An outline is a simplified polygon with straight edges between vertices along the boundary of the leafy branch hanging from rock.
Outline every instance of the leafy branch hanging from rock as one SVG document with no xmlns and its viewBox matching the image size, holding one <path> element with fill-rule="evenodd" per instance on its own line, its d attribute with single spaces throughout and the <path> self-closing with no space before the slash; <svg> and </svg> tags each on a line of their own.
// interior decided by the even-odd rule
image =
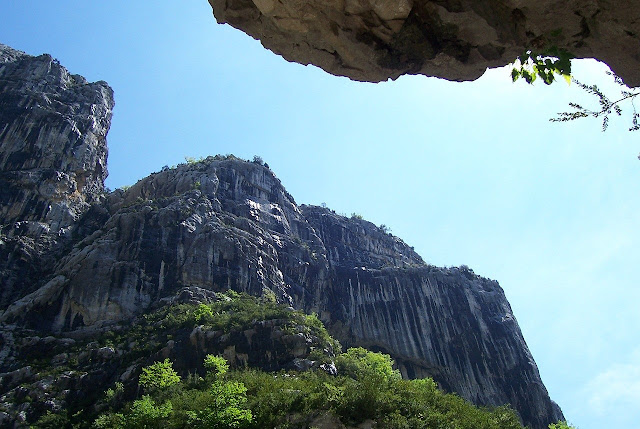
<svg viewBox="0 0 640 429">
<path fill-rule="evenodd" d="M 586 92 L 598 98 L 599 108 L 592 109 L 573 102 L 568 105 L 574 110 L 563 112 L 559 112 L 557 117 L 549 119 L 553 122 L 565 122 L 587 117 L 602 118 L 602 131 L 606 131 L 609 124 L 609 117 L 614 113 L 618 116 L 622 116 L 621 103 L 628 101 L 631 105 L 632 111 L 631 119 L 632 125 L 628 131 L 640 131 L 640 116 L 634 103 L 635 99 L 640 93 L 638 89 L 631 89 L 626 86 L 621 78 L 612 72 L 605 72 L 613 77 L 615 82 L 622 87 L 620 97 L 614 100 L 603 93 L 596 84 L 590 85 L 584 84 L 571 76 L 571 59 L 575 57 L 566 50 L 556 47 L 552 47 L 540 52 L 529 50 L 517 58 L 513 65 L 511 75 L 514 82 L 521 78 L 532 85 L 539 76 L 548 85 L 554 82 L 557 76 L 561 76 L 569 83 L 573 82 Z"/>
<path fill-rule="evenodd" d="M 569 83 L 571 78 L 571 60 L 575 56 L 562 48 L 552 47 L 540 52 L 529 50 L 517 58 L 512 69 L 511 77 L 514 82 L 523 77 L 527 83 L 531 84 L 539 77 L 543 80 L 545 84 L 549 85 L 555 81 L 556 76 L 563 76 Z"/>
<path fill-rule="evenodd" d="M 625 101 L 629 101 L 633 110 L 631 119 L 632 125 L 628 131 L 636 131 L 640 130 L 640 124 L 637 122 L 640 116 L 634 103 L 635 99 L 640 93 L 637 89 L 630 90 L 624 83 L 620 77 L 611 72 L 605 72 L 613 77 L 616 83 L 622 87 L 620 98 L 613 101 L 607 96 L 595 85 L 587 85 L 574 78 L 570 79 L 586 92 L 597 97 L 599 104 L 599 109 L 592 109 L 586 108 L 579 104 L 573 102 L 568 105 L 575 110 L 568 112 L 560 112 L 556 118 L 551 118 L 550 121 L 555 122 L 566 122 L 585 117 L 603 118 L 602 131 L 606 131 L 609 124 L 609 116 L 614 113 L 618 116 L 622 116 L 622 109 L 619 105 Z"/>
</svg>

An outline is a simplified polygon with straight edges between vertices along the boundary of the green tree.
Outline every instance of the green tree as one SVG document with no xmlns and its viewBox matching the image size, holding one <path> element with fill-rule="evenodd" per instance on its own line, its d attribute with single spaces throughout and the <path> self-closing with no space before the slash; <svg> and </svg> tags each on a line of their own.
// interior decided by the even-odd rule
<svg viewBox="0 0 640 429">
<path fill-rule="evenodd" d="M 142 369 L 142 372 L 139 379 L 139 384 L 151 392 L 149 393 L 156 393 L 163 389 L 173 386 L 182 381 L 172 366 L 172 362 L 168 358 L 163 361 L 155 363 Z"/>
<path fill-rule="evenodd" d="M 224 358 L 220 356 L 216 356 L 209 354 L 204 358 L 204 367 L 207 369 L 208 373 L 214 376 L 220 376 L 226 374 L 229 368 L 229 364 L 227 362 Z"/>
<path fill-rule="evenodd" d="M 247 400 L 246 394 L 247 390 L 243 383 L 232 381 L 224 381 L 218 380 L 213 383 L 209 390 L 210 395 L 207 405 L 203 408 L 196 410 L 186 411 L 188 427 L 225 428 L 244 428 L 249 426 L 252 421 L 252 414 L 250 410 L 243 408 Z"/>
<path fill-rule="evenodd" d="M 367 418 L 376 418 L 390 412 L 395 408 L 398 401 L 397 396 L 391 387 L 392 383 L 401 379 L 399 371 L 393 369 L 393 362 L 389 355 L 368 351 L 362 347 L 348 349 L 346 353 L 339 355 L 336 360 L 336 365 L 339 374 L 353 378 L 346 381 L 342 388 L 342 399 L 337 408 L 339 412 L 351 421 L 357 423 Z"/>
</svg>

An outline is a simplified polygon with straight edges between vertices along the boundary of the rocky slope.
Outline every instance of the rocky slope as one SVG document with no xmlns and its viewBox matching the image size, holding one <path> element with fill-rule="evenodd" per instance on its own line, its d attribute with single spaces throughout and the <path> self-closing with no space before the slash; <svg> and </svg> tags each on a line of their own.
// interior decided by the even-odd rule
<svg viewBox="0 0 640 429">
<path fill-rule="evenodd" d="M 112 404 L 104 394 L 107 389 L 118 389 L 119 403 L 136 399 L 139 394 L 138 378 L 143 367 L 159 360 L 170 359 L 175 369 L 187 379 L 205 375 L 203 363 L 206 354 L 222 355 L 233 368 L 255 368 L 267 371 L 290 370 L 303 371 L 313 369 L 335 376 L 337 371 L 334 362 L 340 344 L 331 338 L 319 320 L 269 300 L 233 293 L 217 293 L 204 289 L 192 287 L 180 289 L 177 293 L 158 302 L 143 315 L 112 326 L 107 330 L 88 335 L 75 331 L 56 336 L 16 326 L 3 326 L 3 364 L 10 362 L 19 369 L 0 374 L 0 427 L 21 427 L 36 423 L 34 427 L 82 427 L 90 427 L 93 420 Z M 203 306 L 208 312 L 198 312 Z M 58 423 L 52 426 L 52 416 Z"/>
<path fill-rule="evenodd" d="M 89 84 L 80 77 L 70 75 L 48 56 L 30 57 L 0 45 L 0 71 L 2 115 L 0 119 L 2 174 L 2 234 L 0 241 L 2 297 L 0 370 L 5 391 L 33 369 L 26 367 L 24 343 L 46 348 L 46 341 L 63 350 L 65 342 L 97 337 L 137 319 L 186 291 L 196 291 L 205 301 L 209 293 L 230 290 L 274 298 L 307 312 L 315 311 L 344 346 L 361 345 L 393 355 L 405 377 L 433 376 L 446 390 L 454 391 L 477 404 L 490 405 L 511 404 L 531 427 L 541 428 L 562 418 L 561 411 L 550 399 L 499 283 L 479 277 L 467 268 L 439 268 L 428 265 L 400 239 L 365 220 L 341 216 L 326 208 L 298 205 L 267 166 L 230 157 L 217 156 L 154 173 L 125 190 L 102 194 L 106 167 L 105 137 L 113 105 L 111 90 L 103 83 Z M 85 385 L 124 377 L 129 369 L 113 364 L 107 374 L 71 383 L 76 391 Z M 193 333 L 195 344 L 207 344 L 207 333 Z M 113 353 L 96 351 L 118 361 Z M 191 361 L 184 350 L 182 361 Z M 255 332 L 272 329 L 266 325 Z"/>
<path fill-rule="evenodd" d="M 358 80 L 376 82 L 406 74 L 421 74 L 453 80 L 473 80 L 481 76 L 487 68 L 508 65 L 527 50 L 540 51 L 553 46 L 567 50 L 580 58 L 596 58 L 605 62 L 632 87 L 640 84 L 640 2 L 636 0 L 617 2 L 590 0 L 520 0 L 495 1 L 453 0 L 331 0 L 319 2 L 292 0 L 209 0 L 218 22 L 229 24 L 260 40 L 265 47 L 291 61 L 315 65 L 330 73 Z"/>
</svg>

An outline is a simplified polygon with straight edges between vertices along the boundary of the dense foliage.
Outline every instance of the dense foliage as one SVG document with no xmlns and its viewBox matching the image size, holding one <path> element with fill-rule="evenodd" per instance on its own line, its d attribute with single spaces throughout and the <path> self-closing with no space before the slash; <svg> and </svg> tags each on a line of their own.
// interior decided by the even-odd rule
<svg viewBox="0 0 640 429">
<path fill-rule="evenodd" d="M 389 356 L 357 348 L 340 355 L 337 360 L 340 376 L 331 376 L 322 371 L 314 371 L 271 374 L 256 370 L 228 371 L 221 357 L 207 356 L 210 372 L 205 379 L 192 378 L 182 381 L 173 389 L 157 390 L 116 410 L 102 414 L 93 425 L 98 428 L 180 428 L 195 427 L 218 428 L 261 428 L 282 427 L 300 428 L 309 427 L 320 416 L 330 415 L 348 425 L 356 425 L 367 420 L 375 421 L 378 428 L 498 428 L 505 429 L 522 427 L 513 411 L 506 407 L 500 407 L 492 410 L 475 407 L 457 396 L 440 392 L 432 379 L 402 380 L 397 371 L 392 368 L 393 363 Z M 159 378 L 171 378 L 172 374 L 165 362 L 159 362 L 163 374 Z"/>
</svg>

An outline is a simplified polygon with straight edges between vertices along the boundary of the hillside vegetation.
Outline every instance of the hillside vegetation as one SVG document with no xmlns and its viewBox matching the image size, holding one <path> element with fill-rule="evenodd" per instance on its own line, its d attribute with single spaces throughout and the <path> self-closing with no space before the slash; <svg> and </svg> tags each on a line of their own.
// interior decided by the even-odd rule
<svg viewBox="0 0 640 429">
<path fill-rule="evenodd" d="M 229 368 L 229 364 L 222 356 L 206 355 L 202 363 L 203 372 L 193 368 L 180 376 L 168 357 L 141 368 L 138 378 L 127 387 L 118 380 L 106 390 L 93 408 L 45 413 L 33 427 L 162 428 L 268 428 L 357 427 L 363 423 L 368 427 L 391 428 L 414 428 L 499 429 L 522 428 L 516 413 L 507 407 L 488 409 L 474 406 L 456 395 L 441 392 L 432 379 L 403 380 L 389 356 L 354 347 L 341 354 L 339 343 L 331 337 L 315 315 L 306 315 L 268 299 L 227 292 L 211 303 L 168 305 L 142 318 L 125 330 L 105 334 L 106 341 L 113 344 L 132 342 L 147 345 L 134 348 L 131 358 L 153 352 L 159 343 L 152 339 L 192 331 L 197 327 L 224 335 L 245 331 L 260 322 L 276 319 L 283 333 L 295 335 L 309 335 L 315 340 L 305 360 L 308 364 L 308 370 L 284 370 L 268 372 L 250 366 Z"/>
</svg>

